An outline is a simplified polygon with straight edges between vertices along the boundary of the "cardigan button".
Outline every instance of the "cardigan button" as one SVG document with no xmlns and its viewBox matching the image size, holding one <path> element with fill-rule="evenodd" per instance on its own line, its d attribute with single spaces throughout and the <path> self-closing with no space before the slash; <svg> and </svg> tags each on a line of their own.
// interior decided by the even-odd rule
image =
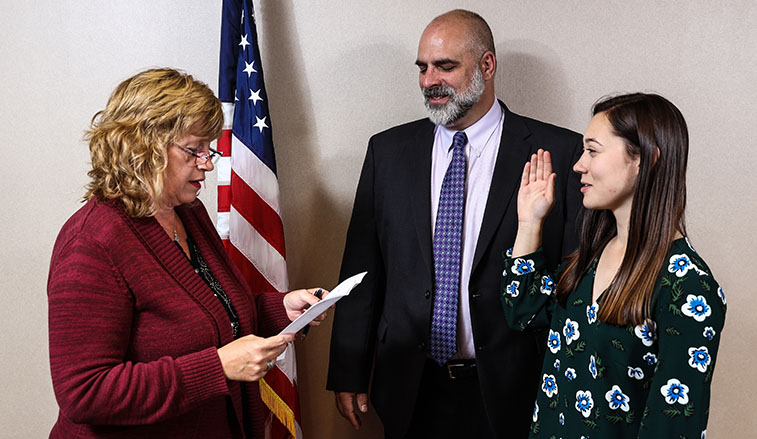
<svg viewBox="0 0 757 439">
<path fill-rule="evenodd" d="M 431 297 L 431 294 L 429 290 L 426 290 L 424 294 L 424 296 L 427 300 L 428 299 Z"/>
<path fill-rule="evenodd" d="M 194 272 L 198 274 L 199 274 L 199 269 L 194 269 Z"/>
</svg>

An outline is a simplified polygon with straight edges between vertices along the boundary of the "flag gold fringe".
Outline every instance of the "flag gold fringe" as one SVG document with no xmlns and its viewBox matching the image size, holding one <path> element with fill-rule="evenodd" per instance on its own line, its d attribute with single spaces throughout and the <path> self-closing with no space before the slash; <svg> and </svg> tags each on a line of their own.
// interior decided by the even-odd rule
<svg viewBox="0 0 757 439">
<path fill-rule="evenodd" d="M 259 379 L 259 386 L 261 398 L 266 405 L 285 427 L 289 432 L 291 438 L 296 438 L 295 416 L 293 411 L 279 396 L 264 379 Z"/>
</svg>

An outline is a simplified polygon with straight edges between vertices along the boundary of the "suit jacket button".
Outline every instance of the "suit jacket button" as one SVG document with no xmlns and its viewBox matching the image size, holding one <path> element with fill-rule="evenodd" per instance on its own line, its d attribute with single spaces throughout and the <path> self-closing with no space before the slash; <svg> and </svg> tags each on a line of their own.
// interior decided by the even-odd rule
<svg viewBox="0 0 757 439">
<path fill-rule="evenodd" d="M 471 297 L 475 299 L 476 298 L 482 297 L 480 296 L 482 295 L 478 292 L 473 292 L 471 295 Z"/>
<path fill-rule="evenodd" d="M 429 290 L 426 290 L 424 294 L 424 296 L 427 300 L 428 299 L 431 297 L 431 294 Z"/>
<path fill-rule="evenodd" d="M 426 347 L 426 344 L 424 342 L 420 342 L 417 347 L 419 351 L 425 351 Z"/>
<path fill-rule="evenodd" d="M 484 345 L 480 345 L 482 346 L 477 346 L 477 350 L 479 351 L 483 351 L 485 347 Z"/>
</svg>

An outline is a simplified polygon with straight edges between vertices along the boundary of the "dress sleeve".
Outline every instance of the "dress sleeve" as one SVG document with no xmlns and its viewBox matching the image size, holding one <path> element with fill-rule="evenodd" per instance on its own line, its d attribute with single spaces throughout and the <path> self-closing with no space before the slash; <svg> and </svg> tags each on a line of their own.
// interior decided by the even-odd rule
<svg viewBox="0 0 757 439">
<path fill-rule="evenodd" d="M 657 365 L 651 384 L 638 438 L 645 439 L 668 437 L 703 438 L 708 418 L 712 377 L 721 333 L 724 325 L 726 306 L 725 297 L 722 290 L 707 269 L 704 263 L 692 254 L 673 255 L 663 272 L 659 294 L 655 297 L 654 314 L 658 348 Z"/>
<path fill-rule="evenodd" d="M 516 258 L 512 258 L 512 248 L 505 253 L 501 293 L 501 300 L 509 326 L 513 329 L 522 331 L 547 328 L 550 323 L 552 310 L 555 302 L 553 293 L 556 284 L 554 274 L 547 270 L 545 259 L 542 248 L 533 253 Z"/>
<path fill-rule="evenodd" d="M 63 415 L 77 423 L 105 425 L 139 425 L 160 422 L 174 417 L 196 407 L 207 399 L 228 393 L 228 387 L 216 349 L 212 347 L 174 358 L 168 356 L 146 363 L 125 361 L 133 327 L 134 309 L 133 297 L 105 249 L 90 239 L 80 236 L 54 252 L 48 282 L 49 330 L 50 361 L 54 392 Z"/>
</svg>

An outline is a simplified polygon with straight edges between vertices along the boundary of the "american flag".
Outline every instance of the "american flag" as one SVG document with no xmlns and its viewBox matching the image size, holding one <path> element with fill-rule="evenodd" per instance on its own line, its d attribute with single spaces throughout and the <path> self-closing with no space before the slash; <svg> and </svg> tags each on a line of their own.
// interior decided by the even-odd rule
<svg viewBox="0 0 757 439">
<path fill-rule="evenodd" d="M 253 293 L 272 291 L 286 292 L 288 285 L 283 227 L 280 215 L 279 192 L 267 95 L 265 89 L 252 2 L 248 0 L 223 0 L 219 84 L 219 95 L 224 111 L 224 129 L 217 148 L 224 154 L 218 164 L 218 204 L 217 229 L 231 258 L 244 275 Z M 267 436 L 276 439 L 289 436 L 301 438 L 299 401 L 297 392 L 294 350 L 289 348 L 285 362 L 281 362 L 260 381 L 261 398 L 281 422 L 267 432 Z"/>
</svg>

